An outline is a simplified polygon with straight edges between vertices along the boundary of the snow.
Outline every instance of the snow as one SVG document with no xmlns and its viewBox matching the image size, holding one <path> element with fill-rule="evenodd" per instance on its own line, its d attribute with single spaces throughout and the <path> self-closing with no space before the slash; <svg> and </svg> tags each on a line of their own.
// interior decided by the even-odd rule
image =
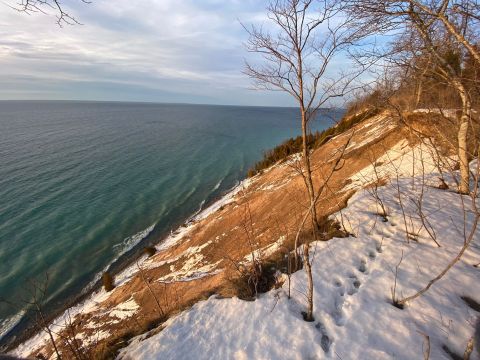
<svg viewBox="0 0 480 360">
<path fill-rule="evenodd" d="M 404 177 L 413 176 L 424 173 L 429 174 L 438 171 L 439 166 L 442 168 L 442 172 L 450 172 L 450 169 L 454 167 L 456 156 L 450 159 L 442 158 L 442 163 L 439 164 L 434 149 L 429 145 L 422 143 L 412 147 L 407 140 L 401 140 L 389 149 L 384 152 L 386 153 L 348 179 L 352 182 L 343 189 L 346 190 L 357 189 L 376 182 L 382 179 L 389 179 L 398 177 Z M 430 177 L 438 181 L 438 177 L 442 177 L 440 173 L 437 177 Z"/>
<path fill-rule="evenodd" d="M 359 132 L 361 131 L 363 139 L 359 142 L 353 141 L 352 140 L 346 150 L 346 154 L 363 147 L 378 140 L 397 127 L 395 120 L 386 113 L 382 113 L 382 114 L 375 116 L 368 120 L 362 123 L 363 124 L 359 127 L 346 133 L 347 134 L 351 134 L 352 131 Z"/>
<path fill-rule="evenodd" d="M 132 297 L 128 300 L 119 304 L 115 307 L 102 312 L 94 317 L 99 318 L 104 315 L 107 315 L 113 319 L 101 323 L 91 320 L 85 326 L 85 330 L 95 330 L 88 335 L 84 332 L 75 335 L 76 339 L 81 340 L 83 346 L 88 346 L 101 340 L 107 338 L 111 334 L 106 330 L 102 329 L 98 329 L 99 326 L 117 323 L 121 320 L 128 318 L 134 315 L 139 307 L 139 306 Z M 88 299 L 84 302 L 70 309 L 56 319 L 50 326 L 55 340 L 58 338 L 58 331 L 63 329 L 69 325 L 78 314 L 83 313 L 88 313 L 99 309 L 100 303 L 107 299 L 109 294 L 102 289 L 95 293 Z M 42 331 L 15 349 L 12 353 L 13 356 L 25 357 L 49 343 L 48 333 Z"/>
<path fill-rule="evenodd" d="M 120 255 L 122 255 L 128 251 L 130 251 L 133 247 L 150 234 L 153 230 L 156 224 L 152 224 L 151 226 L 140 232 L 123 240 L 122 243 L 112 246 L 115 248 L 121 248 Z"/>
<path fill-rule="evenodd" d="M 253 178 L 247 178 L 242 181 L 230 191 L 217 201 L 193 218 L 194 221 L 198 221 L 202 220 L 206 218 L 217 211 L 224 206 L 232 202 L 237 194 L 242 191 L 247 189 L 251 185 L 254 180 Z"/>
<path fill-rule="evenodd" d="M 94 335 L 89 336 L 85 336 L 85 334 L 77 334 L 75 337 L 76 340 L 81 340 L 83 348 L 84 347 L 86 347 L 92 345 L 90 344 L 95 344 L 111 335 L 110 334 L 109 332 L 104 330 L 97 330 L 94 334 Z M 55 360 L 55 358 L 54 354 L 50 357 Z"/>
<path fill-rule="evenodd" d="M 121 303 L 108 312 L 108 313 L 110 317 L 114 317 L 118 319 L 125 319 L 130 317 L 134 315 L 138 309 L 140 307 L 132 297 L 128 301 Z"/>
<path fill-rule="evenodd" d="M 201 264 L 197 266 L 198 262 L 190 262 L 187 267 L 186 265 L 179 271 L 174 272 L 161 278 L 157 281 L 163 283 L 178 282 L 184 282 L 196 280 L 209 276 L 215 275 L 224 270 L 220 269 L 216 269 L 222 261 L 220 260 L 215 263 L 210 264 L 208 263 Z"/>
<path fill-rule="evenodd" d="M 55 319 L 49 327 L 53 333 L 54 339 L 58 339 L 58 331 L 65 328 L 77 315 L 91 312 L 97 310 L 102 302 L 108 298 L 110 294 L 108 293 L 102 288 L 92 294 L 89 298 L 64 312 L 64 313 Z M 25 357 L 49 343 L 49 338 L 46 331 L 41 331 L 31 338 L 17 347 L 11 354 L 20 357 Z"/>
<path fill-rule="evenodd" d="M 433 113 L 442 115 L 446 117 L 451 118 L 455 120 L 457 117 L 457 113 L 458 109 L 448 109 L 428 108 L 421 108 L 413 110 L 413 113 L 427 113 L 425 114 Z"/>
<path fill-rule="evenodd" d="M 215 263 L 209 263 L 204 260 L 204 256 L 201 254 L 195 254 L 186 261 L 183 265 L 181 269 L 175 270 L 173 265 L 170 267 L 171 273 L 168 274 L 156 280 L 163 283 L 168 282 L 190 281 L 202 278 L 206 276 L 210 276 L 218 273 L 221 271 L 216 269 L 221 262 L 221 260 Z"/>
<path fill-rule="evenodd" d="M 268 182 L 264 184 L 257 189 L 257 191 L 265 191 L 269 192 L 276 191 L 287 185 L 291 180 L 295 178 L 297 174 L 293 173 L 289 173 L 291 174 L 286 175 L 279 180 L 274 182 Z"/>
<path fill-rule="evenodd" d="M 414 178 L 404 176 L 377 189 L 387 209 L 387 221 L 383 222 L 375 212 L 376 200 L 369 191 L 360 190 L 350 199 L 346 208 L 334 215 L 355 237 L 335 238 L 330 241 L 311 243 L 312 268 L 314 283 L 314 322 L 305 322 L 300 312 L 305 310 L 306 276 L 302 270 L 291 276 L 292 297 L 288 299 L 288 281 L 280 288 L 259 296 L 253 303 L 236 298 L 220 299 L 213 296 L 170 319 L 163 326 L 163 330 L 149 338 L 142 336 L 134 339 L 129 346 L 121 351 L 118 359 L 396 359 L 422 359 L 428 335 L 431 349 L 430 359 L 450 359 L 443 346 L 462 356 L 467 342 L 472 335 L 479 314 L 467 306 L 460 296 L 468 296 L 480 303 L 480 269 L 471 265 L 480 262 L 479 231 L 475 234 L 473 243 L 458 263 L 423 295 L 401 310 L 391 305 L 391 292 L 394 282 L 395 268 L 403 255 L 403 259 L 399 267 L 396 292 L 398 297 L 409 296 L 421 289 L 455 257 L 463 244 L 463 220 L 465 215 L 467 234 L 471 226 L 473 217 L 469 197 L 424 185 L 421 175 Z M 414 203 L 423 189 L 422 210 L 442 247 L 437 247 L 420 222 L 420 211 Z M 432 168 L 427 178 L 430 183 L 441 175 Z M 419 242 L 407 241 L 406 226 Z M 401 191 L 405 216 L 399 203 L 397 188 Z M 480 355 L 477 348 L 470 359 L 477 359 Z M 447 177 L 447 182 L 453 183 L 453 179 Z"/>
<path fill-rule="evenodd" d="M 271 255 L 278 251 L 282 247 L 283 243 L 286 239 L 286 237 L 282 235 L 278 240 L 262 248 L 254 250 L 253 253 L 248 254 L 244 257 L 245 261 L 244 260 L 243 264 L 246 264 L 253 261 L 253 258 L 258 259 L 263 259 L 267 258 Z"/>
</svg>

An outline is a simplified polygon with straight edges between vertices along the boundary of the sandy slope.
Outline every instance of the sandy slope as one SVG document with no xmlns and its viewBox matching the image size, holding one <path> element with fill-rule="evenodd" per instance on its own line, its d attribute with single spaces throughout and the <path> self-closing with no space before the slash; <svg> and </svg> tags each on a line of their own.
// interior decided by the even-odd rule
<svg viewBox="0 0 480 360">
<path fill-rule="evenodd" d="M 208 298 L 215 293 L 230 297 L 238 293 L 231 280 L 238 275 L 237 266 L 241 263 L 248 265 L 248 258 L 254 249 L 263 259 L 272 258 L 291 249 L 293 239 L 307 202 L 302 178 L 298 173 L 298 159 L 294 156 L 287 161 L 276 165 L 259 175 L 245 181 L 231 193 L 159 244 L 157 254 L 150 258 L 143 258 L 116 277 L 116 289 L 110 293 L 100 291 L 56 320 L 50 329 L 64 335 L 67 327 L 71 338 L 85 349 L 106 354 L 126 344 L 125 340 L 150 329 L 180 310 L 187 308 L 199 300 Z M 318 205 L 318 216 L 327 216 L 339 211 L 356 191 L 379 181 L 384 182 L 400 164 L 401 171 L 415 173 L 436 171 L 438 154 L 426 145 L 419 146 L 418 130 L 433 137 L 437 148 L 441 148 L 445 167 L 449 167 L 452 152 L 447 140 L 451 129 L 430 121 L 428 115 L 417 116 L 415 121 L 405 124 L 386 112 L 359 124 L 353 129 L 333 139 L 312 154 L 315 186 L 320 187 L 345 145 L 349 142 L 341 168 L 333 174 Z M 48 356 L 53 353 L 45 333 L 41 333 L 16 349 L 14 353 L 23 356 L 40 353 Z"/>
</svg>

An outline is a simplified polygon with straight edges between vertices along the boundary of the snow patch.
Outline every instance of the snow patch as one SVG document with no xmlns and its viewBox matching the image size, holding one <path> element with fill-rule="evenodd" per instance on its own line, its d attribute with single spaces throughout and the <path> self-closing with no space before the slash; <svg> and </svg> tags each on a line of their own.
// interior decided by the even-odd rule
<svg viewBox="0 0 480 360">
<path fill-rule="evenodd" d="M 139 308 L 139 306 L 136 302 L 132 297 L 127 301 L 119 304 L 108 312 L 109 317 L 114 317 L 120 320 L 122 320 L 128 318 L 132 316 L 136 313 Z"/>
<path fill-rule="evenodd" d="M 281 247 L 286 239 L 286 237 L 282 235 L 279 239 L 271 244 L 264 247 L 260 249 L 253 250 L 253 254 L 251 253 L 245 256 L 245 261 L 242 263 L 245 263 L 252 262 L 254 257 L 256 258 L 254 259 L 262 259 L 267 258 L 271 255 L 278 251 Z"/>
</svg>

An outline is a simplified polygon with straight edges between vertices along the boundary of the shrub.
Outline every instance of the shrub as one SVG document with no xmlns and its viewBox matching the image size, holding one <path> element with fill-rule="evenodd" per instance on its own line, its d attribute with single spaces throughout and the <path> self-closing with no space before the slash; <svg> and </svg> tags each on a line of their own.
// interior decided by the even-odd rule
<svg viewBox="0 0 480 360">
<path fill-rule="evenodd" d="M 277 268 L 277 264 L 272 261 L 264 261 L 261 263 L 258 261 L 250 266 L 242 266 L 237 269 L 237 275 L 228 280 L 238 298 L 249 301 L 255 300 L 258 294 L 265 293 L 274 288 L 277 280 L 276 276 Z"/>
<path fill-rule="evenodd" d="M 107 272 L 105 272 L 102 276 L 102 280 L 103 286 L 107 292 L 109 292 L 115 288 L 114 282 L 113 278 L 111 274 Z"/>
<path fill-rule="evenodd" d="M 156 252 L 156 248 L 152 246 L 148 246 L 144 248 L 143 252 L 149 257 L 153 256 Z"/>
<path fill-rule="evenodd" d="M 349 237 L 349 233 L 343 229 L 342 225 L 338 221 L 324 217 L 319 220 L 319 230 L 320 240 L 327 241 L 334 237 L 339 238 L 344 238 Z"/>
</svg>

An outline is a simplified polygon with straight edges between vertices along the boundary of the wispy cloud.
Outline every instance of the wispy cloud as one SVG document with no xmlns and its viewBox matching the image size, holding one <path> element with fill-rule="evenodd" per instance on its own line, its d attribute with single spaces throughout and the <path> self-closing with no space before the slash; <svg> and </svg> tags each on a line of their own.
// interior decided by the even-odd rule
<svg viewBox="0 0 480 360">
<path fill-rule="evenodd" d="M 261 93 L 250 90 L 250 81 L 242 73 L 244 58 L 250 57 L 241 44 L 247 39 L 244 30 L 239 22 L 263 21 L 266 2 L 251 0 L 209 0 L 205 1 L 187 0 L 144 0 L 140 1 L 122 0 L 95 0 L 87 5 L 75 0 L 69 3 L 68 9 L 83 25 L 65 27 L 61 29 L 56 26 L 54 17 L 38 14 L 28 15 L 17 13 L 0 2 L 0 72 L 0 99 L 82 99 L 198 102 L 264 105 L 288 105 L 293 103 L 286 95 L 279 93 Z"/>
</svg>

